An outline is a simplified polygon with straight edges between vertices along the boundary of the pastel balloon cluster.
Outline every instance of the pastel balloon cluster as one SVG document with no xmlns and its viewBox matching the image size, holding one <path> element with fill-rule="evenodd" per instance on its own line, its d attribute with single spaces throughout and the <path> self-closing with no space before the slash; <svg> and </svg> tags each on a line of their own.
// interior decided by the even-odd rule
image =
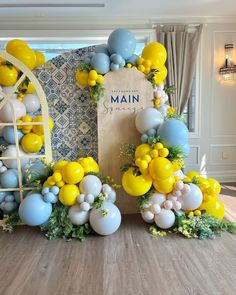
<svg viewBox="0 0 236 295">
<path fill-rule="evenodd" d="M 95 232 L 101 235 L 109 235 L 115 232 L 119 228 L 121 221 L 121 215 L 119 209 L 113 204 L 116 199 L 116 194 L 112 187 L 107 184 L 102 184 L 99 178 L 93 175 L 88 175 L 83 178 L 80 184 L 79 188 L 82 193 L 77 197 L 77 203 L 70 207 L 68 214 L 72 224 L 79 226 L 84 224 L 89 221 L 91 226 Z M 102 205 L 98 208 L 94 205 L 95 199 L 100 196 L 102 199 Z"/>
<path fill-rule="evenodd" d="M 0 209 L 6 214 L 10 213 L 16 210 L 19 205 L 20 200 L 19 199 L 16 193 L 11 192 L 1 191 L 0 194 Z"/>
<path fill-rule="evenodd" d="M 203 201 L 199 209 L 205 211 L 210 214 L 219 219 L 222 219 L 224 216 L 224 207 L 223 203 L 216 197 L 220 194 L 221 188 L 221 186 L 217 180 L 213 178 L 205 178 L 201 176 L 198 172 L 194 171 L 189 171 L 186 175 L 186 177 L 182 180 L 187 183 L 192 181 L 196 182 L 198 187 L 201 191 L 203 195 Z M 191 215 L 195 213 L 190 211 Z"/>
<path fill-rule="evenodd" d="M 84 87 L 89 86 L 94 86 L 98 83 L 98 84 L 103 83 L 103 79 L 99 76 L 104 75 L 110 71 L 116 71 L 124 67 L 127 62 L 133 60 L 134 56 L 134 52 L 136 47 L 136 41 L 133 33 L 125 29 L 121 28 L 116 30 L 111 33 L 106 44 L 95 46 L 94 52 L 92 52 L 86 57 L 85 62 L 88 66 L 87 69 L 81 69 L 76 72 L 76 80 L 80 86 Z M 95 77 L 88 76 L 92 71 L 96 71 L 99 78 L 98 82 Z"/>
<path fill-rule="evenodd" d="M 159 85 L 158 85 L 155 87 L 153 92 L 154 98 L 154 104 L 155 108 L 157 108 L 160 112 L 160 109 L 159 108 L 165 104 L 168 100 L 168 95 L 165 91 L 164 89 L 164 85 L 163 83 Z M 164 117 L 167 116 L 165 115 L 161 112 Z"/>
</svg>

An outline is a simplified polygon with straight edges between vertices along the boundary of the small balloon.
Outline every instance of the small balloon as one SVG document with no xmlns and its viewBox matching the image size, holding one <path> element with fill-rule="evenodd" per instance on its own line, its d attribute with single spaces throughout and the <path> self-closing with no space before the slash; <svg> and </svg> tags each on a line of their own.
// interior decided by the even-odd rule
<svg viewBox="0 0 236 295">
<path fill-rule="evenodd" d="M 40 108 L 40 103 L 38 95 L 34 93 L 30 94 L 25 94 L 24 99 L 23 97 L 23 102 L 26 108 L 26 111 L 31 113 L 32 112 L 37 112 Z"/>
</svg>

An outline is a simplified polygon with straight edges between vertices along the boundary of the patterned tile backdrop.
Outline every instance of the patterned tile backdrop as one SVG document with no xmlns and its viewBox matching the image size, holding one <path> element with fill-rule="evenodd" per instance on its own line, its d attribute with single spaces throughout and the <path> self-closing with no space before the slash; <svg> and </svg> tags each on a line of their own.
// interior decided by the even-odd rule
<svg viewBox="0 0 236 295">
<path fill-rule="evenodd" d="M 35 71 L 35 74 L 42 86 L 45 92 L 48 103 L 50 116 L 53 118 L 55 124 L 52 135 L 52 140 L 53 158 L 55 162 L 62 159 L 74 160 L 81 155 L 92 156 L 97 159 L 98 148 L 97 129 L 97 115 L 96 108 L 90 103 L 89 93 L 87 89 L 81 89 L 76 85 L 75 78 L 75 72 L 79 65 L 84 59 L 86 55 L 93 51 L 94 47 L 81 48 L 83 49 L 74 50 L 59 56 L 49 61 L 40 68 Z"/>
</svg>

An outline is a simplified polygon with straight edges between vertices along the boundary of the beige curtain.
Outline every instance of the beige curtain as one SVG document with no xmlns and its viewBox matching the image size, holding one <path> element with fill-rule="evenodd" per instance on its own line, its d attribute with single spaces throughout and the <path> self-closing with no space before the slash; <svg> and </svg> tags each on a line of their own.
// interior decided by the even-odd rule
<svg viewBox="0 0 236 295">
<path fill-rule="evenodd" d="M 195 27 L 191 27 L 187 25 L 157 25 L 157 41 L 161 43 L 166 47 L 167 51 L 167 59 L 166 66 L 168 70 L 168 75 L 166 81 L 167 86 L 175 85 L 176 89 L 175 93 L 169 96 L 171 106 L 175 107 L 178 114 L 182 114 L 187 103 L 190 95 L 195 70 L 197 54 L 201 36 L 202 30 L 202 25 Z"/>
</svg>

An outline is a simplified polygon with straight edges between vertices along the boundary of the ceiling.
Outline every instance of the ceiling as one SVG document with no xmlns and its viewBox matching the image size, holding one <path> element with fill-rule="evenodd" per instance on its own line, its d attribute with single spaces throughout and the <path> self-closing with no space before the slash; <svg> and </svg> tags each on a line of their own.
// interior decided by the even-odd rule
<svg viewBox="0 0 236 295">
<path fill-rule="evenodd" d="M 47 17 L 105 17 L 129 17 L 152 18 L 168 18 L 213 17 L 236 17 L 236 0 L 66 0 L 27 0 L 23 1 L 19 0 L 13 0 L 9 1 L 0 0 L 0 16 L 5 18 L 10 17 Z"/>
</svg>

